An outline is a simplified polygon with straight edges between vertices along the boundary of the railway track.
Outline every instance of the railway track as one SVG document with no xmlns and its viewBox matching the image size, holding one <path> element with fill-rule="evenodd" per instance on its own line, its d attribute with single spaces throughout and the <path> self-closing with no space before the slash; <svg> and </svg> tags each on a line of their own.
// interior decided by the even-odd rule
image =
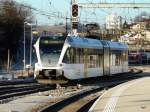
<svg viewBox="0 0 150 112">
<path fill-rule="evenodd" d="M 70 107 L 76 107 L 78 106 L 74 106 L 79 103 L 77 102 L 81 102 L 79 100 L 83 99 L 89 96 L 89 95 L 93 95 L 94 99 L 95 98 L 94 94 L 96 94 L 105 89 L 105 87 L 107 88 L 110 87 L 114 86 L 121 83 L 122 82 L 119 82 L 117 83 L 107 85 L 104 87 L 105 86 L 99 86 L 91 87 L 90 89 L 83 91 L 82 91 L 78 93 L 63 100 L 49 106 L 39 111 L 40 112 L 59 112 L 57 111 L 64 112 L 69 112 L 68 110 L 73 109 Z M 77 109 L 75 110 L 72 111 L 74 112 L 76 112 Z M 98 95 L 100 95 L 99 93 Z M 97 95 L 96 97 L 98 97 Z M 71 111 L 70 112 L 73 112 Z"/>
<path fill-rule="evenodd" d="M 30 83 L 28 84 L 22 84 L 14 85 L 10 85 L 0 86 L 0 93 L 2 91 L 15 89 L 19 88 L 23 88 L 33 86 L 37 86 L 41 84 L 35 83 Z"/>
<path fill-rule="evenodd" d="M 10 80 L 3 80 L 5 81 L 0 81 L 0 86 L 10 86 L 8 85 L 12 86 L 10 85 L 16 85 L 27 84 L 38 83 L 34 80 L 14 80 L 16 81 Z"/>
<path fill-rule="evenodd" d="M 1 87 L 0 90 L 0 101 L 1 105 L 2 103 L 6 103 L 15 99 L 18 97 L 19 99 L 19 97 L 35 93 L 40 92 L 41 92 L 45 91 L 50 90 L 55 88 L 53 86 L 49 86 L 37 84 L 32 84 L 34 85 L 26 85 L 22 86 L 24 85 L 16 86 L 8 86 L 8 89 L 7 86 Z"/>
<path fill-rule="evenodd" d="M 107 77 L 101 78 L 96 81 L 94 78 L 94 80 L 90 80 L 90 82 L 86 83 L 83 80 L 84 84 L 81 82 L 83 88 L 87 88 L 89 85 L 89 89 L 82 89 L 76 92 L 76 88 L 75 90 L 68 89 L 64 89 L 65 94 L 68 94 L 68 92 L 73 91 L 75 92 L 73 94 L 65 95 L 64 94 L 64 98 L 56 100 L 55 98 L 55 93 L 54 95 L 54 99 L 57 102 L 53 102 L 45 108 L 45 104 L 43 109 L 43 106 L 42 109 L 38 112 L 54 112 L 58 111 L 67 112 L 67 111 L 68 109 L 69 108 L 76 107 L 76 111 L 81 112 L 89 107 L 96 98 L 102 94 L 103 90 L 111 87 L 124 82 L 132 79 L 137 78 L 134 74 L 138 73 L 137 72 L 130 75 L 123 75 L 112 77 Z M 53 91 L 55 87 L 53 86 L 43 85 L 35 83 L 24 84 L 22 83 L 17 85 L 18 84 L 13 85 L 7 84 L 9 85 L 4 84 L 0 85 L 0 103 L 3 104 L 13 100 L 17 99 L 21 97 L 27 96 L 30 94 L 46 91 L 52 90 Z M 53 92 L 48 92 L 48 94 L 53 96 Z M 73 111 L 68 111 L 68 112 L 72 112 Z M 57 94 L 57 90 L 56 88 L 56 92 Z M 58 94 L 62 94 L 64 93 L 60 93 Z M 116 81 L 119 80 L 120 78 L 120 81 Z M 94 81 L 95 83 L 95 84 L 93 83 Z M 71 87 L 70 85 L 69 89 Z M 57 98 L 57 95 L 56 96 Z"/>
<path fill-rule="evenodd" d="M 133 75 L 127 75 L 129 76 L 118 78 L 121 76 L 118 76 L 111 80 L 107 78 L 106 79 L 108 80 L 103 80 L 103 82 L 99 83 L 97 87 L 96 85 L 92 87 L 91 88 L 84 91 L 78 92 L 78 93 L 67 98 L 57 102 L 53 104 L 51 104 L 46 107 L 45 107 L 38 111 L 39 112 L 84 112 L 88 111 L 91 106 L 96 99 L 102 94 L 103 94 L 103 92 L 109 88 L 113 87 L 117 85 L 133 79 L 139 78 L 142 76 L 137 76 L 136 74 L 143 72 L 141 71 L 137 71 L 133 73 L 131 74 Z"/>
</svg>

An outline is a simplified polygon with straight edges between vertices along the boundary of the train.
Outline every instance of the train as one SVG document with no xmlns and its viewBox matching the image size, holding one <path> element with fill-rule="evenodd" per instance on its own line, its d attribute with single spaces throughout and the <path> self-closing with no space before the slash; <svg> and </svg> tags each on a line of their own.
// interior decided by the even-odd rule
<svg viewBox="0 0 150 112">
<path fill-rule="evenodd" d="M 140 64 L 144 65 L 148 64 L 146 65 L 150 64 L 150 53 L 149 52 L 139 51 L 130 51 L 128 55 L 128 59 L 129 65 L 136 65 Z"/>
<path fill-rule="evenodd" d="M 35 42 L 34 46 L 36 53 L 37 59 L 37 63 L 35 63 L 34 76 L 36 79 L 55 80 L 77 80 L 90 78 L 94 77 L 105 76 L 109 76 L 128 72 L 128 45 L 124 43 L 95 39 L 83 37 L 75 36 L 67 36 L 65 39 L 61 37 L 46 36 L 42 36 Z"/>
</svg>

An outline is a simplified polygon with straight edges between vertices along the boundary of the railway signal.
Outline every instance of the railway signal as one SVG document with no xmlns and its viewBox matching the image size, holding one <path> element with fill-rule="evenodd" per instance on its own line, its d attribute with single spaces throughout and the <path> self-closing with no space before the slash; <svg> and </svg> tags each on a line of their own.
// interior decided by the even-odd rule
<svg viewBox="0 0 150 112">
<path fill-rule="evenodd" d="M 78 4 L 73 4 L 72 7 L 72 15 L 73 17 L 77 17 L 78 15 Z"/>
<path fill-rule="evenodd" d="M 72 29 L 77 29 L 78 27 L 78 22 L 73 22 L 72 25 Z"/>
</svg>

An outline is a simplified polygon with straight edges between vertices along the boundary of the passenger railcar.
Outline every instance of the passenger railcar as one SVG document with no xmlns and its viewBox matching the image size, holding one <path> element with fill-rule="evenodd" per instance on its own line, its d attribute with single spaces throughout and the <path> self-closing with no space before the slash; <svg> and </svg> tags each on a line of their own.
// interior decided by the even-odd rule
<svg viewBox="0 0 150 112">
<path fill-rule="evenodd" d="M 142 53 L 138 52 L 129 52 L 128 56 L 129 60 L 129 64 L 142 64 Z"/>
<path fill-rule="evenodd" d="M 149 64 L 150 62 L 150 53 L 148 52 L 139 52 L 135 51 L 137 52 L 133 51 L 135 52 L 131 51 L 133 52 L 129 52 L 128 56 L 129 60 L 128 59 L 129 64 L 133 65 L 132 64 L 134 65 L 137 64 Z"/>
<path fill-rule="evenodd" d="M 34 74 L 35 78 L 44 79 L 63 79 L 63 78 L 71 80 L 81 79 L 94 77 L 103 76 L 108 76 L 116 74 L 128 72 L 128 48 L 127 44 L 118 42 L 114 42 L 101 40 L 86 38 L 75 36 L 68 36 L 65 41 L 66 42 L 61 41 L 53 42 L 50 37 L 41 37 L 39 38 L 34 46 L 35 46 L 36 53 L 38 61 L 35 65 L 35 69 Z"/>
</svg>

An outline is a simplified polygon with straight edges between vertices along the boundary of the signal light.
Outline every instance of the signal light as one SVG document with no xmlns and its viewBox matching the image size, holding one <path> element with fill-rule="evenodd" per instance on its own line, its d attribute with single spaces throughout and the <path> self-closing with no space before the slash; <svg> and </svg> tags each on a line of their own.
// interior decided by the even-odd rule
<svg viewBox="0 0 150 112">
<path fill-rule="evenodd" d="M 78 23 L 77 22 L 73 22 L 72 25 L 72 29 L 77 29 L 78 25 Z"/>
<path fill-rule="evenodd" d="M 78 15 L 78 4 L 73 4 L 72 7 L 72 15 L 73 17 L 77 17 Z"/>
</svg>

